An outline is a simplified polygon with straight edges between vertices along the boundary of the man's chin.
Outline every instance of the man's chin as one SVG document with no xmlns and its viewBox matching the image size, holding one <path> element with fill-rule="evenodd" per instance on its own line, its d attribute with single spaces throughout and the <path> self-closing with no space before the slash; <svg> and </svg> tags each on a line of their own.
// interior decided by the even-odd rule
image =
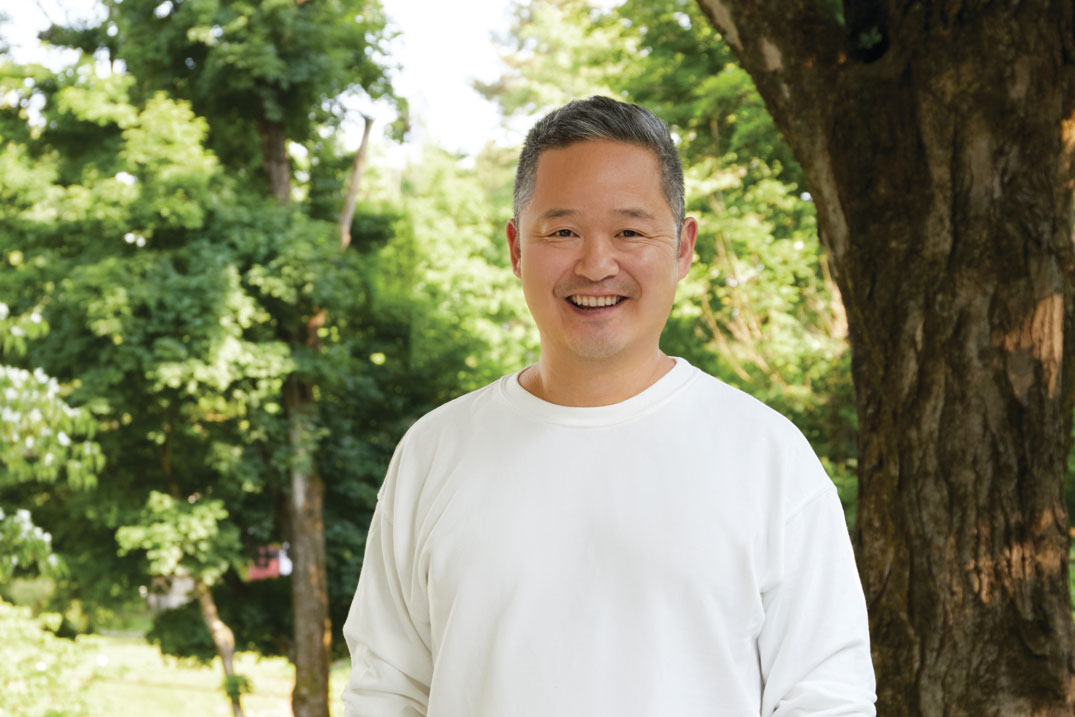
<svg viewBox="0 0 1075 717">
<path fill-rule="evenodd" d="M 623 342 L 612 337 L 592 337 L 584 340 L 576 341 L 569 347 L 571 356 L 581 361 L 589 362 L 613 360 L 622 354 L 625 348 Z"/>
</svg>

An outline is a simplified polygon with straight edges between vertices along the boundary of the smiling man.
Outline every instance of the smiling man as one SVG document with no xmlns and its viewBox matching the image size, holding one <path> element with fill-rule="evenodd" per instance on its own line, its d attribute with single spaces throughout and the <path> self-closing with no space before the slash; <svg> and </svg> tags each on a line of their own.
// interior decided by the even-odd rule
<svg viewBox="0 0 1075 717">
<path fill-rule="evenodd" d="M 343 698 L 351 717 L 533 717 L 775 715 L 873 715 L 874 685 L 864 601 L 836 490 L 801 434 L 777 413 L 658 348 L 678 282 L 689 271 L 698 225 L 684 214 L 682 167 L 666 125 L 645 108 L 596 97 L 566 105 L 539 121 L 528 135 L 517 169 L 513 219 L 506 228 L 510 255 L 542 339 L 539 362 L 437 409 L 416 423 L 397 446 L 371 524 L 360 581 L 344 631 L 352 656 L 352 674 Z"/>
</svg>

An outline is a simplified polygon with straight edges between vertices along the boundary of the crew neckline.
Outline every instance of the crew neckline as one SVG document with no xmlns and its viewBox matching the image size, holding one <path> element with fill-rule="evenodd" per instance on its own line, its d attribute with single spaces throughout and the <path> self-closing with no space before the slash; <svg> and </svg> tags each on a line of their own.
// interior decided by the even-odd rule
<svg viewBox="0 0 1075 717">
<path fill-rule="evenodd" d="M 565 406 L 549 402 L 530 393 L 519 383 L 519 376 L 525 368 L 501 378 L 498 387 L 500 396 L 513 408 L 523 414 L 543 422 L 576 427 L 601 427 L 629 421 L 648 412 L 684 388 L 697 375 L 697 369 L 682 357 L 672 357 L 676 363 L 667 373 L 641 392 L 620 402 L 603 406 L 587 407 Z"/>
</svg>

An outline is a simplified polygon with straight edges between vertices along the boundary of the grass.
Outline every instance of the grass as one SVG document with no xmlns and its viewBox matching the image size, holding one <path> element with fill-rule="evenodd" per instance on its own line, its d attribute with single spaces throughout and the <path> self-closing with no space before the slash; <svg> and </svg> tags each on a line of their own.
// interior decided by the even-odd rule
<svg viewBox="0 0 1075 717">
<path fill-rule="evenodd" d="M 217 658 L 208 666 L 162 656 L 157 648 L 138 638 L 102 637 L 85 638 L 96 668 L 86 687 L 85 696 L 94 716 L 131 714 L 140 717 L 167 717 L 196 714 L 200 717 L 231 717 L 230 704 L 221 688 L 223 673 Z M 239 653 L 234 669 L 251 680 L 251 692 L 242 697 L 245 717 L 287 717 L 291 716 L 290 697 L 294 676 L 293 666 L 283 657 L 262 658 L 250 653 Z M 349 669 L 345 661 L 333 666 L 330 684 L 332 702 L 337 702 Z M 332 714 L 342 714 L 342 705 L 333 705 Z"/>
<path fill-rule="evenodd" d="M 23 648 L 8 643 L 5 657 L 18 658 L 0 688 L 0 717 L 79 715 L 90 717 L 166 717 L 186 715 L 231 717 L 231 706 L 221 687 L 223 673 L 217 658 L 209 666 L 161 655 L 160 650 L 140 637 L 91 635 L 68 641 L 23 629 L 18 635 L 8 628 L 5 637 L 18 639 Z M 261 658 L 251 653 L 239 653 L 236 660 L 236 671 L 251 680 L 251 692 L 242 698 L 245 717 L 289 717 L 294 669 L 284 657 Z M 343 715 L 339 698 L 350 668 L 345 660 L 333 665 L 330 681 L 332 715 Z M 18 700 L 12 690 L 21 691 Z"/>
</svg>

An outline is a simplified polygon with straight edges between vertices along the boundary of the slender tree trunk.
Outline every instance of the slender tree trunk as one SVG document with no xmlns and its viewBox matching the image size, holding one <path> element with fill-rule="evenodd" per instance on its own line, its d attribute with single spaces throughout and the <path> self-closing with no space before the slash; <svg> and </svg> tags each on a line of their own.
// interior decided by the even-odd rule
<svg viewBox="0 0 1075 717">
<path fill-rule="evenodd" d="M 323 513 L 324 484 L 316 469 L 315 450 L 315 433 L 317 409 L 313 384 L 292 373 L 284 382 L 283 397 L 287 415 L 292 461 L 289 473 L 290 492 L 287 509 L 290 550 L 293 564 L 292 597 L 295 679 L 292 701 L 294 717 L 328 717 L 328 687 L 332 634 L 329 612 Z M 264 162 L 273 194 L 280 204 L 290 202 L 290 175 L 283 124 L 259 122 Z M 343 251 L 351 242 L 350 225 L 354 214 L 359 181 L 367 159 L 372 119 L 365 118 L 363 137 L 353 163 L 343 208 L 338 223 Z M 313 314 L 297 332 L 295 341 L 316 352 L 320 347 L 318 331 L 327 319 L 327 311 L 313 306 Z"/>
<path fill-rule="evenodd" d="M 235 643 L 232 631 L 219 617 L 216 605 L 209 586 L 203 580 L 196 580 L 195 585 L 195 591 L 204 621 L 209 631 L 221 660 L 226 678 L 233 678 L 235 674 L 233 662 L 234 658 Z M 229 695 L 234 717 L 243 717 L 243 712 L 238 695 Z"/>
<path fill-rule="evenodd" d="M 860 427 L 859 562 L 869 607 L 881 715 L 1070 715 L 1075 713 L 1075 640 L 1067 581 L 1068 521 L 1061 494 L 1075 393 L 1075 335 L 1071 163 L 1075 141 L 1072 5 L 1057 3 L 846 3 L 849 39 L 818 3 L 762 4 L 701 0 L 702 6 L 741 58 L 801 162 L 817 205 L 820 237 L 830 252 L 848 316 Z"/>
<path fill-rule="evenodd" d="M 292 374 L 285 382 L 283 392 L 288 419 L 290 443 L 294 454 L 290 471 L 290 492 L 287 509 L 292 563 L 292 605 L 294 624 L 294 661 L 296 673 L 292 704 L 295 717 L 327 717 L 329 659 L 332 635 L 329 614 L 323 515 L 323 483 L 316 469 L 313 451 L 313 430 L 316 419 L 316 404 L 313 399 L 312 386 Z"/>
<path fill-rule="evenodd" d="M 287 510 L 287 526 L 292 564 L 293 659 L 296 673 L 292 697 L 292 705 L 294 717 L 328 717 L 328 691 L 329 659 L 332 635 L 329 615 L 323 516 L 323 483 L 316 470 L 315 449 L 316 405 L 312 384 L 293 373 L 283 384 L 283 400 L 287 416 L 289 442 L 292 453 Z M 264 162 L 272 194 L 281 205 L 290 203 L 291 181 L 284 123 L 261 120 L 258 125 Z M 295 336 L 295 343 L 317 349 L 317 330 L 324 323 L 325 313 L 315 308 L 315 316 L 299 329 Z"/>
<path fill-rule="evenodd" d="M 368 142 L 372 126 L 372 119 L 364 116 L 364 126 L 362 139 L 358 150 L 355 155 L 349 180 L 345 195 L 344 205 L 339 217 L 338 224 L 341 240 L 341 249 L 347 249 L 351 241 L 351 224 L 354 216 L 359 182 L 368 156 Z"/>
<path fill-rule="evenodd" d="M 291 186 L 290 167 L 286 144 L 287 140 L 284 123 L 276 121 L 258 120 L 258 129 L 261 145 L 263 162 L 270 187 L 270 191 L 280 205 L 290 203 Z"/>
</svg>

